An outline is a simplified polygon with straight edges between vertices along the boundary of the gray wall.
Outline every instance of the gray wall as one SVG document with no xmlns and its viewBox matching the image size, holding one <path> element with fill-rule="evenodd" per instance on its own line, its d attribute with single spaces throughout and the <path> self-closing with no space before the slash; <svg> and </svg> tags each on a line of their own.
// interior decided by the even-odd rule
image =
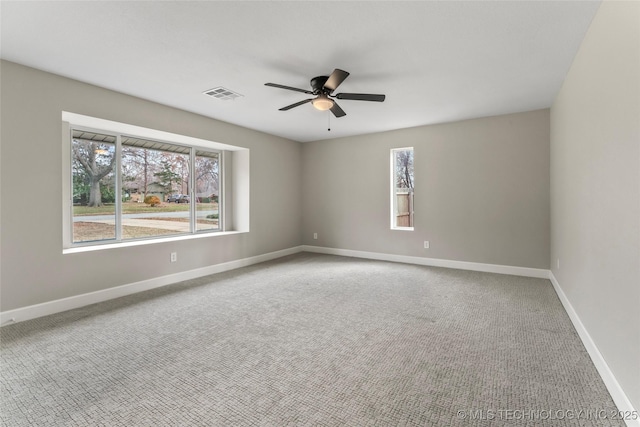
<svg viewBox="0 0 640 427">
<path fill-rule="evenodd" d="M 300 168 L 301 144 L 288 140 L 243 128 L 11 63 L 1 62 L 1 186 L 2 202 L 0 219 L 1 233 L 1 310 L 4 311 L 53 300 L 293 247 L 300 245 L 300 209 L 301 199 Z M 250 233 L 213 237 L 62 255 L 62 173 L 61 114 L 62 110 L 247 148 L 251 149 L 250 172 Z M 169 263 L 169 253 L 178 251 L 179 262 Z"/>
<path fill-rule="evenodd" d="M 551 110 L 551 263 L 554 276 L 620 384 L 636 409 L 640 409 L 640 118 L 640 3 L 604 1 L 596 15 Z"/>
<path fill-rule="evenodd" d="M 303 147 L 303 244 L 345 249 L 544 269 L 549 269 L 549 109 L 530 112 L 393 131 L 368 135 L 307 143 Z M 413 146 L 415 150 L 415 231 L 390 230 L 390 148 Z M 429 240 L 431 249 L 423 249 L 423 240 Z M 313 232 L 318 232 L 318 240 L 313 239 Z"/>
</svg>

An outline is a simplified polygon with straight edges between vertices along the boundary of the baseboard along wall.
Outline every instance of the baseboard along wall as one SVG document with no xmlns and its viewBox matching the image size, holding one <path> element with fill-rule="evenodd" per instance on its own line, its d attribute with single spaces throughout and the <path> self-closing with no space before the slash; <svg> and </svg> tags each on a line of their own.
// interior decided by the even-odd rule
<svg viewBox="0 0 640 427">
<path fill-rule="evenodd" d="M 549 271 L 549 278 L 562 304 L 597 370 L 619 411 L 623 414 L 638 414 L 606 362 L 598 348 L 562 289 L 559 283 L 551 271 Z M 640 418 L 634 419 L 624 419 L 628 427 L 640 427 Z"/>
<path fill-rule="evenodd" d="M 77 308 L 199 277 L 231 270 L 279 258 L 301 252 L 309 252 L 367 259 L 448 268 L 549 279 L 601 377 L 619 410 L 634 413 L 634 408 L 612 372 L 551 271 L 543 269 L 480 263 L 370 252 L 305 245 L 295 247 L 251 257 L 142 281 L 84 294 L 11 310 L 0 313 L 0 325 L 4 326 Z M 625 420 L 628 427 L 640 427 L 640 420 Z"/>
<path fill-rule="evenodd" d="M 24 307 L 0 313 L 0 325 L 7 325 L 69 310 L 148 290 L 182 281 L 231 270 L 275 259 L 300 252 L 309 252 L 377 260 L 447 268 L 516 275 L 520 276 L 540 278 L 549 278 L 550 270 L 521 267 L 499 265 L 400 255 L 303 245 L 282 250 L 205 267 L 150 279 L 93 292 L 83 294 Z"/>
<path fill-rule="evenodd" d="M 302 250 L 306 252 L 310 252 L 360 258 L 404 263 L 436 267 L 440 267 L 456 269 L 495 273 L 547 279 L 549 276 L 549 270 L 523 267 L 499 265 L 442 259 L 380 253 L 314 246 L 303 245 Z"/>
<path fill-rule="evenodd" d="M 205 267 L 150 279 L 74 296 L 11 310 L 0 313 L 0 325 L 4 326 L 15 323 L 49 315 L 93 304 L 176 283 L 208 275 L 227 271 L 291 255 L 302 251 L 302 247 L 298 246 L 282 250 Z"/>
</svg>

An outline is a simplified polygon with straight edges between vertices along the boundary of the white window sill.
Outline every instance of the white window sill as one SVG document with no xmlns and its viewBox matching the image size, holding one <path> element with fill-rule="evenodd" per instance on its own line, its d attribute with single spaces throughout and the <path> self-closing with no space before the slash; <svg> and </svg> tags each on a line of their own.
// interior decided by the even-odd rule
<svg viewBox="0 0 640 427">
<path fill-rule="evenodd" d="M 247 233 L 249 231 L 226 231 L 224 232 L 205 233 L 197 234 L 193 234 L 160 238 L 147 239 L 113 243 L 100 244 L 96 244 L 85 246 L 79 246 L 63 249 L 63 255 L 103 250 L 115 249 L 120 248 L 146 245 L 186 240 L 205 238 L 213 238 L 221 236 L 227 236 L 237 234 Z"/>
</svg>

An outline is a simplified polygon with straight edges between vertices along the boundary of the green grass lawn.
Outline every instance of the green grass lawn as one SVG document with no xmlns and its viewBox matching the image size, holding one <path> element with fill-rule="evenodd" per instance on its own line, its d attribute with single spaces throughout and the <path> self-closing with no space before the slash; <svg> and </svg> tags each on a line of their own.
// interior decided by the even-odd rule
<svg viewBox="0 0 640 427">
<path fill-rule="evenodd" d="M 172 203 L 163 203 L 157 207 L 152 207 L 143 203 L 122 203 L 122 210 L 123 214 L 134 213 L 174 212 L 189 211 L 189 204 L 187 203 L 180 204 Z M 113 214 L 115 211 L 115 204 L 106 204 L 100 207 L 74 206 L 73 211 L 74 216 L 91 215 L 96 215 Z M 216 210 L 218 207 L 218 203 L 197 203 L 197 210 Z"/>
</svg>

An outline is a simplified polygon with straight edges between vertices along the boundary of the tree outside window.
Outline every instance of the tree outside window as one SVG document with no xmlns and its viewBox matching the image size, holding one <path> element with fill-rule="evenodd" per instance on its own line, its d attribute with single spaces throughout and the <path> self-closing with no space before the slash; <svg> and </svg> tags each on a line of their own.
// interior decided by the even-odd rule
<svg viewBox="0 0 640 427">
<path fill-rule="evenodd" d="M 391 229 L 413 229 L 414 223 L 414 152 L 412 146 L 410 148 L 391 149 L 392 161 L 392 188 L 391 192 L 392 202 L 392 208 Z"/>
</svg>

